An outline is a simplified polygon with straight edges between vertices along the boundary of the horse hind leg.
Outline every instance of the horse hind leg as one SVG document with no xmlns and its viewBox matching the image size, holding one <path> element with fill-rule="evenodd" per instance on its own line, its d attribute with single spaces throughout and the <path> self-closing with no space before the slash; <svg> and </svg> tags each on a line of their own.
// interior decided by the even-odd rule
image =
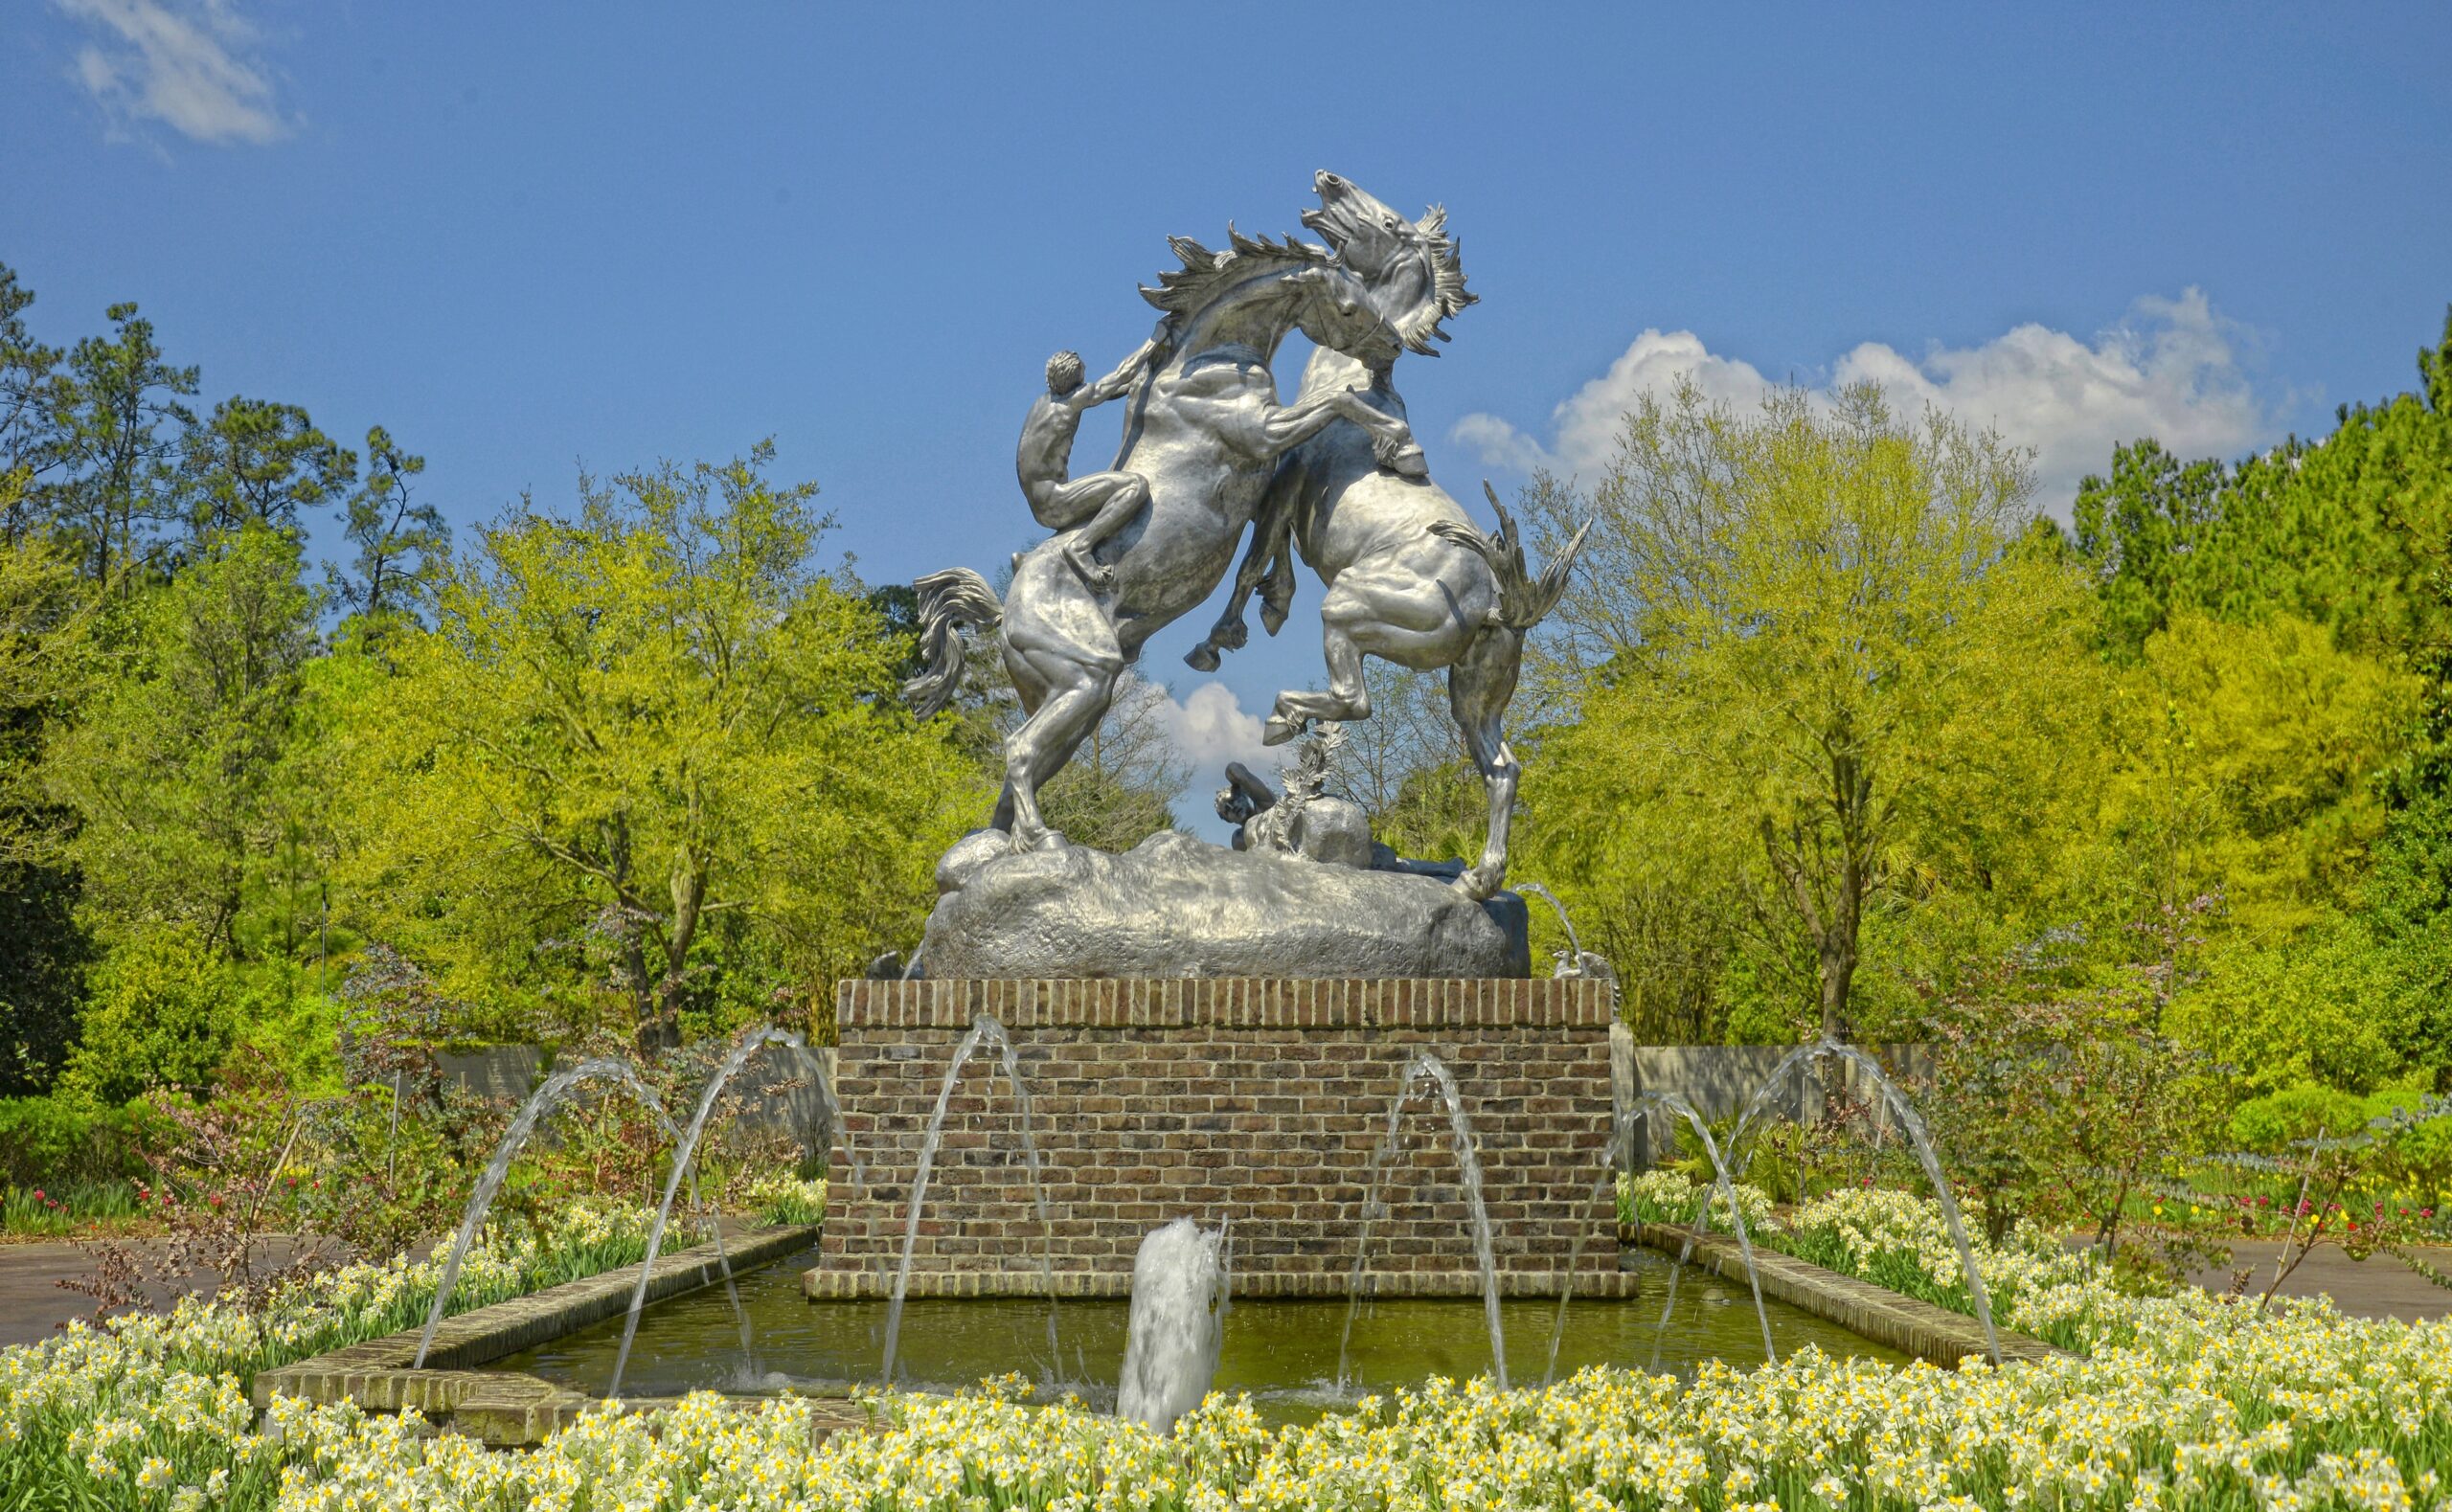
<svg viewBox="0 0 2452 1512">
<path fill-rule="evenodd" d="M 1363 652 L 1348 621 L 1354 606 L 1351 598 L 1332 591 L 1323 610 L 1325 657 L 1329 682 L 1326 691 L 1291 690 L 1281 692 L 1264 726 L 1263 744 L 1280 745 L 1301 734 L 1313 721 L 1356 721 L 1370 717 L 1371 705 L 1362 671 Z"/>
<path fill-rule="evenodd" d="M 1240 649 L 1248 643 L 1248 629 L 1243 618 L 1253 592 L 1263 585 L 1263 574 L 1268 568 L 1272 550 L 1266 522 L 1257 531 L 1238 569 L 1227 603 L 1206 638 L 1186 654 L 1185 662 L 1196 670 L 1210 672 L 1220 667 L 1220 651 Z"/>
<path fill-rule="evenodd" d="M 1486 629 L 1449 670 L 1450 711 L 1486 785 L 1489 805 L 1485 846 L 1479 861 L 1465 869 L 1453 885 L 1476 901 L 1488 899 L 1500 889 L 1506 875 L 1512 811 L 1522 769 L 1504 737 L 1503 716 L 1517 681 L 1522 643 L 1522 632 L 1503 627 Z"/>
</svg>

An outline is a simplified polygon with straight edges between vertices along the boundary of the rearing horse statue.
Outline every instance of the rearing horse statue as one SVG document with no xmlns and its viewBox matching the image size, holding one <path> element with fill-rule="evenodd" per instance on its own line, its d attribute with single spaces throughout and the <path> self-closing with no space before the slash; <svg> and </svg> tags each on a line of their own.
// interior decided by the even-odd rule
<svg viewBox="0 0 2452 1512">
<path fill-rule="evenodd" d="M 1196 669 L 1215 669 L 1220 650 L 1241 647 L 1248 638 L 1241 616 L 1255 588 L 1263 590 L 1263 623 L 1273 635 L 1283 621 L 1295 586 L 1289 551 L 1296 549 L 1320 576 L 1328 689 L 1281 693 L 1263 735 L 1271 745 L 1292 738 L 1316 720 L 1351 721 L 1369 716 L 1361 660 L 1367 653 L 1419 671 L 1447 669 L 1450 711 L 1485 781 L 1489 803 L 1485 847 L 1455 884 L 1476 900 L 1490 897 L 1503 882 L 1520 766 L 1504 737 L 1503 717 L 1518 678 L 1525 637 L 1559 598 L 1589 525 L 1537 575 L 1528 566 L 1520 535 L 1493 490 L 1484 485 L 1501 528 L 1485 536 L 1460 505 L 1423 474 L 1396 476 L 1374 465 L 1366 439 L 1371 429 L 1331 424 L 1290 452 L 1279 464 L 1228 606 L 1207 639 L 1186 657 Z M 1439 321 L 1474 302 L 1440 209 L 1411 222 L 1338 174 L 1322 171 L 1314 179 L 1323 206 L 1302 217 L 1365 282 L 1409 350 L 1431 356 Z M 1392 365 L 1367 364 L 1323 346 L 1305 369 L 1303 399 L 1362 388 L 1361 396 L 1380 421 L 1405 419 L 1405 408 L 1392 382 Z"/>
<path fill-rule="evenodd" d="M 1141 292 L 1166 314 L 1147 371 L 1129 395 L 1124 442 L 1115 465 L 1147 481 L 1150 502 L 1141 516 L 1099 546 L 1097 561 L 1112 570 L 1112 585 L 1095 586 L 1066 554 L 1061 533 L 1021 554 L 1002 604 L 978 572 L 957 567 L 917 580 L 926 666 L 905 688 L 906 699 L 923 719 L 942 707 L 960 683 L 965 653 L 962 630 L 1001 626 L 1004 659 L 1028 717 L 1005 743 L 1006 779 L 992 825 L 1009 831 L 1017 851 L 1063 845 L 1042 819 L 1036 793 L 1061 768 L 1109 708 L 1118 679 L 1151 636 L 1203 600 L 1222 578 L 1283 453 L 1342 419 L 1356 427 L 1373 468 L 1419 475 L 1424 465 L 1405 420 L 1341 388 L 1307 394 L 1295 404 L 1280 404 L 1270 362 L 1286 334 L 1298 327 L 1322 350 L 1348 353 L 1362 370 L 1385 370 L 1399 350 L 1399 338 L 1361 280 L 1328 248 L 1245 237 L 1230 230 L 1230 246 L 1216 253 L 1186 237 L 1169 241 L 1182 265 Z"/>
</svg>

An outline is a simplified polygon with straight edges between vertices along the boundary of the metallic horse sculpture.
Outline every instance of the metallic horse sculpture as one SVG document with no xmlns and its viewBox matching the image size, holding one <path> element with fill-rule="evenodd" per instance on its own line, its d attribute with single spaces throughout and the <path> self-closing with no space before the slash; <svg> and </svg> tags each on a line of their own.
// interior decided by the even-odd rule
<svg viewBox="0 0 2452 1512">
<path fill-rule="evenodd" d="M 1510 824 L 1521 767 L 1504 738 L 1503 714 L 1517 682 L 1525 635 L 1555 606 L 1589 525 L 1537 576 L 1529 569 L 1519 533 L 1493 491 L 1484 486 L 1501 526 L 1495 536 L 1482 533 L 1456 501 L 1425 476 L 1395 476 L 1374 464 L 1364 428 L 1333 423 L 1283 458 L 1261 508 L 1253 543 L 1223 616 L 1186 660 L 1198 670 L 1215 669 L 1220 651 L 1247 643 L 1243 614 L 1255 587 L 1263 590 L 1263 624 L 1273 635 L 1283 623 L 1294 591 L 1290 547 L 1315 570 L 1326 590 L 1322 610 L 1328 688 L 1281 693 L 1263 737 L 1272 745 L 1292 738 L 1315 721 L 1359 721 L 1371 712 L 1360 666 L 1366 653 L 1420 671 L 1447 668 L 1451 712 L 1486 782 L 1489 805 L 1484 851 L 1454 885 L 1476 900 L 1493 896 L 1505 878 Z M 1473 303 L 1441 209 L 1411 222 L 1346 179 L 1323 170 L 1314 180 L 1323 206 L 1302 217 L 1364 282 L 1408 349 L 1428 355 L 1441 320 Z M 1364 386 L 1363 399 L 1382 419 L 1405 419 L 1389 365 L 1369 365 L 1324 346 L 1305 368 L 1303 400 Z"/>
<path fill-rule="evenodd" d="M 1166 314 L 1144 374 L 1130 393 L 1124 440 L 1115 467 L 1147 482 L 1147 509 L 1098 547 L 1094 559 L 1113 573 L 1084 576 L 1068 554 L 1069 530 L 1021 554 L 1002 604 L 983 576 L 961 567 L 918 579 L 926 666 L 905 688 L 906 699 L 923 719 L 943 706 L 960 683 L 965 654 L 961 631 L 1001 626 L 1004 655 L 1028 717 L 1005 743 L 1006 779 L 992 825 L 1009 831 L 1017 852 L 1063 845 L 1042 821 L 1036 795 L 1105 714 L 1119 676 L 1150 636 L 1199 603 L 1220 581 L 1283 453 L 1344 419 L 1374 468 L 1420 475 L 1422 457 L 1404 419 L 1342 388 L 1310 390 L 1293 405 L 1280 404 L 1269 363 L 1285 336 L 1298 327 L 1322 350 L 1347 353 L 1360 368 L 1384 370 L 1396 356 L 1399 338 L 1358 276 L 1326 248 L 1243 237 L 1230 230 L 1230 245 L 1216 253 L 1186 237 L 1169 241 L 1182 265 L 1142 294 Z"/>
</svg>

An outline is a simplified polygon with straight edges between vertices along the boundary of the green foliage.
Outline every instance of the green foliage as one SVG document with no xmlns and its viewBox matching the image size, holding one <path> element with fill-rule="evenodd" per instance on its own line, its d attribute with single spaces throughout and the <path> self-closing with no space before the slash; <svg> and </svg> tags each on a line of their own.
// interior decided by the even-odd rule
<svg viewBox="0 0 2452 1512">
<path fill-rule="evenodd" d="M 114 918 L 187 923 L 216 948 L 245 959 L 296 947 L 313 876 L 312 818 L 321 801 L 285 780 L 305 671 L 315 645 L 316 597 L 301 580 L 299 544 L 285 533 L 254 524 L 215 539 L 210 555 L 127 604 L 122 662 L 75 727 L 54 741 L 51 790 L 81 818 L 70 851 L 81 868 L 90 903 Z"/>
<path fill-rule="evenodd" d="M 368 469 L 364 485 L 348 500 L 344 534 L 357 553 L 348 574 L 335 574 L 336 596 L 370 632 L 378 636 L 402 619 L 420 622 L 447 556 L 451 531 L 434 504 L 412 499 L 412 482 L 424 468 L 425 459 L 403 451 L 379 424 L 367 434 Z"/>
<path fill-rule="evenodd" d="M 2219 888 L 2239 925 L 2261 933 L 2302 928 L 2352 896 L 2371 846 L 2386 826 L 2377 784 L 2417 711 L 2420 689 L 2417 678 L 2370 657 L 2338 649 L 2325 628 L 2284 614 L 2242 626 L 2185 610 L 2144 644 L 2140 666 L 2123 678 L 2107 726 L 2115 767 L 2104 791 L 2105 836 L 2147 904 L 2174 903 Z"/>
<path fill-rule="evenodd" d="M 123 1219 L 134 1216 L 138 1206 L 134 1187 L 125 1181 L 115 1182 L 11 1185 L 0 1191 L 0 1233 L 64 1235 L 97 1220 Z"/>
<path fill-rule="evenodd" d="M 254 526 L 294 535 L 301 530 L 301 515 L 341 496 L 355 481 L 357 457 L 327 437 L 299 406 L 235 396 L 216 405 L 211 415 L 187 430 L 182 439 L 180 488 L 186 502 L 187 546 L 192 554 L 209 553 L 217 537 Z"/>
<path fill-rule="evenodd" d="M 1935 414 L 1915 424 L 1893 415 L 1874 387 L 1851 388 L 1827 412 L 1793 391 L 1776 394 L 1752 417 L 1710 403 L 1691 385 L 1668 403 L 1646 396 L 1627 420 L 1619 454 L 1588 502 L 1601 529 L 1561 611 L 1572 664 L 1548 669 L 1578 686 L 1580 721 L 1548 734 L 1528 779 L 1528 834 L 1537 871 L 1566 880 L 1579 899 L 1603 891 L 1669 892 L 1680 869 L 1711 875 L 1703 893 L 1736 901 L 1766 965 L 1778 971 L 1809 951 L 1812 972 L 1799 993 L 1828 1033 L 1858 1018 L 1852 995 L 1867 914 L 1958 886 L 2010 895 L 2044 884 L 2068 785 L 2066 720 L 2089 671 L 2079 651 L 2089 610 L 2082 582 L 2061 560 L 2028 546 L 2028 478 L 2022 453 Z M 1528 508 L 1554 541 L 1585 512 L 1586 503 L 1553 487 L 1535 490 Z"/>
<path fill-rule="evenodd" d="M 355 928 L 435 966 L 451 997 L 525 1003 L 578 1027 L 609 1015 L 649 1044 L 670 1038 L 725 979 L 747 973 L 765 996 L 851 972 L 882 948 L 910 945 L 932 899 L 930 866 L 987 800 L 952 745 L 915 724 L 891 697 L 905 647 L 884 637 L 870 603 L 806 565 L 825 522 L 808 508 L 813 487 L 770 485 L 763 446 L 743 461 L 621 476 L 608 487 L 583 479 L 579 511 L 558 517 L 526 508 L 491 527 L 443 579 L 432 631 L 402 633 L 387 645 L 388 666 L 342 669 L 333 695 L 350 704 L 333 735 L 347 801 L 335 908 Z"/>
<path fill-rule="evenodd" d="M 2274 1156 L 2303 1140 L 2345 1138 L 2357 1134 L 2371 1119 L 2410 1105 L 2413 1100 L 2406 1095 L 2357 1095 L 2319 1082 L 2303 1080 L 2245 1101 L 2233 1111 L 2229 1125 L 2230 1140 L 2241 1149 Z"/>
<path fill-rule="evenodd" d="M 237 1038 L 241 994 L 234 975 L 199 933 L 190 927 L 171 925 L 142 929 L 112 949 L 94 972 L 92 992 L 80 1020 L 79 1039 L 61 1079 L 62 1088 L 107 1105 L 123 1104 L 142 1094 L 166 1089 L 195 1095 L 204 1093 Z"/>
<path fill-rule="evenodd" d="M 2366 1095 L 2407 1070 L 2404 1058 L 2426 1020 L 2423 988 L 2404 980 L 2395 960 L 2359 921 L 2348 918 L 2274 944 L 2234 939 L 2213 954 L 2203 979 L 2179 996 L 2171 1017 L 2173 1034 L 2224 1067 L 2236 1087 L 2253 1095 L 2315 1083 L 2350 1095 Z"/>
<path fill-rule="evenodd" d="M 2110 479 L 2085 479 L 2076 507 L 2077 551 L 2102 578 L 2105 643 L 2128 656 L 2180 611 L 2191 609 L 2238 624 L 2284 614 L 2323 624 L 2354 652 L 2405 658 L 2445 646 L 2452 631 L 2442 572 L 2452 542 L 2452 311 L 2441 346 L 2418 352 L 2420 387 L 2377 405 L 2343 409 L 2334 434 L 2313 443 L 2296 439 L 2230 468 L 2211 461 L 2183 466 L 2149 440 L 2119 449 Z"/>
<path fill-rule="evenodd" d="M 143 1168 L 139 1146 L 150 1122 L 144 1106 L 107 1107 L 72 1094 L 0 1099 L 0 1179 L 17 1185 L 57 1187 L 110 1182 L 138 1174 Z"/>
</svg>

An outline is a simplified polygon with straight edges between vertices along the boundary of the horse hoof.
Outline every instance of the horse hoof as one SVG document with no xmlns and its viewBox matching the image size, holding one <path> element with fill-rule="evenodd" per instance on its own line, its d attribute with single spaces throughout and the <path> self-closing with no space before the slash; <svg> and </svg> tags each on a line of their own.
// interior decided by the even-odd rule
<svg viewBox="0 0 2452 1512">
<path fill-rule="evenodd" d="M 1263 735 L 1263 746 L 1274 746 L 1283 744 L 1302 734 L 1305 722 L 1299 720 L 1289 720 L 1278 715 L 1271 715 L 1265 722 Z"/>
<path fill-rule="evenodd" d="M 1290 605 L 1264 600 L 1261 607 L 1260 616 L 1265 631 L 1273 637 L 1282 629 L 1288 618 Z"/>
<path fill-rule="evenodd" d="M 1185 662 L 1195 670 L 1209 673 L 1217 670 L 1221 664 L 1219 653 L 1210 642 L 1204 641 L 1193 647 L 1184 658 Z"/>
<path fill-rule="evenodd" d="M 1419 444 L 1408 442 L 1381 460 L 1383 465 L 1390 471 L 1401 477 L 1419 480 L 1427 478 L 1428 472 L 1425 456 Z"/>
<path fill-rule="evenodd" d="M 1064 849 L 1069 844 L 1060 832 L 1042 827 L 1024 829 L 1017 826 L 1012 833 L 1011 849 L 1015 855 Z"/>
<path fill-rule="evenodd" d="M 1460 894 L 1475 902 L 1486 902 L 1499 891 L 1503 875 L 1490 869 L 1477 866 L 1464 869 L 1451 885 Z"/>
</svg>

